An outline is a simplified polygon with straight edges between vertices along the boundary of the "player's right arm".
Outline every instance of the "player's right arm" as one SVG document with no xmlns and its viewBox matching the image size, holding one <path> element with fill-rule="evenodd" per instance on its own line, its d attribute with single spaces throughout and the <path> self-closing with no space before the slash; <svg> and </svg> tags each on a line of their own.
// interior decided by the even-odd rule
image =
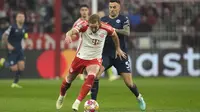
<svg viewBox="0 0 200 112">
<path fill-rule="evenodd" d="M 75 29 L 73 28 L 67 32 L 66 35 L 65 42 L 67 43 L 71 43 L 73 39 L 73 36 L 76 36 L 79 32 Z"/>
<path fill-rule="evenodd" d="M 11 26 L 3 33 L 2 38 L 2 42 L 6 44 L 9 51 L 10 50 L 14 50 L 14 48 L 8 41 L 9 36 L 12 29 L 12 26 Z"/>
<path fill-rule="evenodd" d="M 70 30 L 66 33 L 66 38 L 65 39 L 66 43 L 71 43 L 73 39 L 73 37 L 77 37 L 75 36 L 80 32 L 85 32 L 87 29 L 87 22 L 84 21 L 80 23 L 81 24 L 76 25 Z"/>
</svg>

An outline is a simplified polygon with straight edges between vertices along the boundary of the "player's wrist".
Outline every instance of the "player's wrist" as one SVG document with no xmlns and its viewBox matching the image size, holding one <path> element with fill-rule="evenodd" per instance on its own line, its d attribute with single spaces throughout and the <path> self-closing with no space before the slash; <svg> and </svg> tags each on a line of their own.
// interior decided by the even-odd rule
<svg viewBox="0 0 200 112">
<path fill-rule="evenodd" d="M 120 47 L 116 47 L 117 52 L 118 51 L 122 49 Z"/>
</svg>

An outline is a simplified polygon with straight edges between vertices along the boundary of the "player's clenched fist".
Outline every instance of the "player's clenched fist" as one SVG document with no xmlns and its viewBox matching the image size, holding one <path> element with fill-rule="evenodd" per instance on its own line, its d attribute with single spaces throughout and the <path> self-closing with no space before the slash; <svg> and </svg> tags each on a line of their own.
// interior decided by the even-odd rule
<svg viewBox="0 0 200 112">
<path fill-rule="evenodd" d="M 71 35 L 70 37 L 68 33 L 66 33 L 65 42 L 67 43 L 71 43 L 72 41 Z"/>
</svg>

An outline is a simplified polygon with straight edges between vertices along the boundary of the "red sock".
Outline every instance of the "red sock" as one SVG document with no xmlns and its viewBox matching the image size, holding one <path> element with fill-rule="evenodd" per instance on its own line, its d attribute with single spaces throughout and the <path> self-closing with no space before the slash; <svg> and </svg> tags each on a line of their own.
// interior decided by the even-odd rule
<svg viewBox="0 0 200 112">
<path fill-rule="evenodd" d="M 67 90 L 70 88 L 71 84 L 72 83 L 67 83 L 65 79 L 64 79 L 61 86 L 60 90 L 60 94 L 61 96 L 65 96 Z"/>
<path fill-rule="evenodd" d="M 87 78 L 82 86 L 81 90 L 77 99 L 80 101 L 82 101 L 90 90 L 92 88 L 95 77 L 93 74 L 89 74 Z"/>
</svg>

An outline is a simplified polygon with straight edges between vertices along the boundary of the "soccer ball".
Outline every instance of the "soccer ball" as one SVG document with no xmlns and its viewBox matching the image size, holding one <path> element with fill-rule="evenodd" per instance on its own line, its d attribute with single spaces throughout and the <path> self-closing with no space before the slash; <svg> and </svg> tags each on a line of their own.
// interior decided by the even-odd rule
<svg viewBox="0 0 200 112">
<path fill-rule="evenodd" d="M 90 99 L 91 100 L 87 100 L 84 105 L 84 112 L 98 112 L 99 108 L 99 104 L 94 100 Z"/>
</svg>

